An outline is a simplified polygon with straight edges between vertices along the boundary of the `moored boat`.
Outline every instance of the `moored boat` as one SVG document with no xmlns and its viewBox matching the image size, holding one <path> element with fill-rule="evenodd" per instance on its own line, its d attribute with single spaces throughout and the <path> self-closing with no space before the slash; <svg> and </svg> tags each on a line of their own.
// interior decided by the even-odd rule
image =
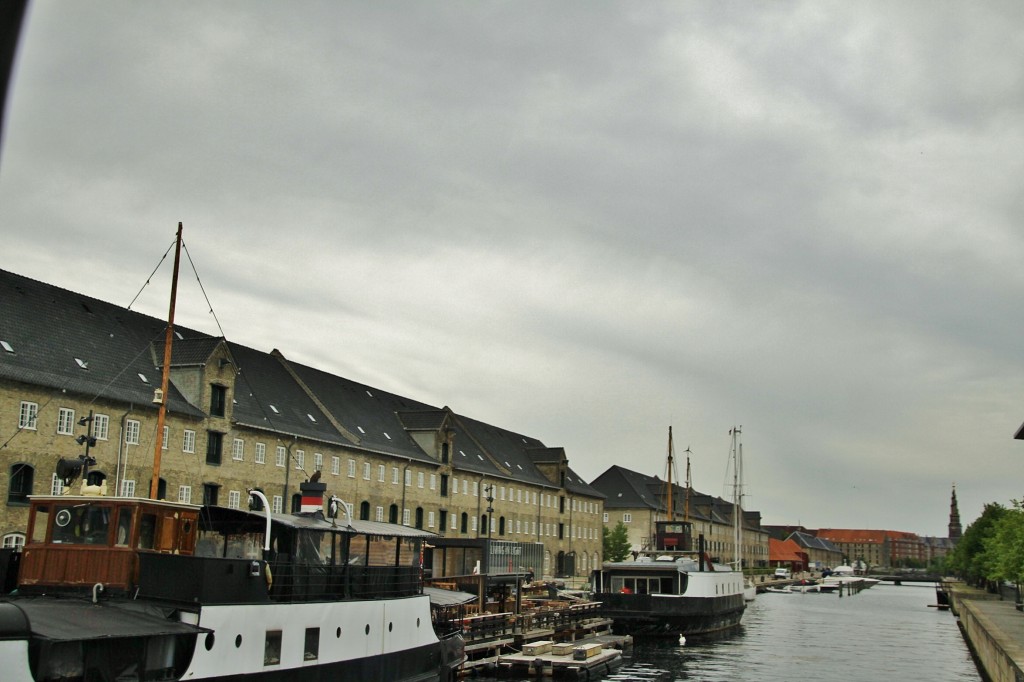
<svg viewBox="0 0 1024 682">
<path fill-rule="evenodd" d="M 390 524 L 326 518 L 321 510 L 271 517 L 234 509 L 134 498 L 112 498 L 96 495 L 31 497 L 29 537 L 20 562 L 16 592 L 0 600 L 0 662 L 7 682 L 43 682 L 73 680 L 132 682 L 182 680 L 286 680 L 299 675 L 310 680 L 449 680 L 463 658 L 460 633 L 437 633 L 432 622 L 429 596 L 423 595 L 419 551 L 429 532 Z M 304 502 L 323 494 L 323 483 L 303 483 Z"/>
</svg>

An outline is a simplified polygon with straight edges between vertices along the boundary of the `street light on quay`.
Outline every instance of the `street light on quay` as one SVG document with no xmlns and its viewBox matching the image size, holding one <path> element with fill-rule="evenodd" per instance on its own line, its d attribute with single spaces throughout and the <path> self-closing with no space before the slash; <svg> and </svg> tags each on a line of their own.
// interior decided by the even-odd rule
<svg viewBox="0 0 1024 682">
<path fill-rule="evenodd" d="M 485 484 L 484 488 L 485 490 L 485 498 L 488 503 L 486 510 L 487 511 L 488 539 L 490 542 L 493 525 L 493 514 L 494 488 L 493 484 Z"/>
</svg>

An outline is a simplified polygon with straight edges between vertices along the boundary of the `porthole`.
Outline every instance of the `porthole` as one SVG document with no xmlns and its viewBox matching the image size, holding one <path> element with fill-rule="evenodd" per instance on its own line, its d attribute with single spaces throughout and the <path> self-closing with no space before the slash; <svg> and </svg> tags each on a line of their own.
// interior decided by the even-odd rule
<svg viewBox="0 0 1024 682">
<path fill-rule="evenodd" d="M 368 635 L 369 635 L 370 631 L 370 627 L 368 623 L 365 627 L 365 634 Z"/>
<path fill-rule="evenodd" d="M 420 618 L 417 618 L 416 623 L 416 627 L 419 628 L 420 626 Z"/>
<path fill-rule="evenodd" d="M 341 632 L 341 628 L 339 627 L 337 627 L 336 632 L 336 638 L 339 638 L 340 640 Z"/>
<path fill-rule="evenodd" d="M 240 648 L 240 647 L 242 643 L 242 635 L 238 634 L 235 639 L 235 644 L 236 648 Z"/>
<path fill-rule="evenodd" d="M 389 632 L 392 632 L 393 630 L 393 622 L 389 622 L 388 628 Z"/>
<path fill-rule="evenodd" d="M 211 651 L 214 645 L 215 634 L 212 632 L 206 634 L 204 645 L 207 651 Z"/>
</svg>

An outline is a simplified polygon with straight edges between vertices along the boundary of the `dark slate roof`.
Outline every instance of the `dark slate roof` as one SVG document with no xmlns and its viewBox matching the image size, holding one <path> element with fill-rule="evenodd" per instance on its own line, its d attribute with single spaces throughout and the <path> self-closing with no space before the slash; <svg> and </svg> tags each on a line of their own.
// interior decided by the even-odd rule
<svg viewBox="0 0 1024 682">
<path fill-rule="evenodd" d="M 450 414 L 448 410 L 435 410 L 402 411 L 398 412 L 398 416 L 401 422 L 406 429 L 414 431 L 438 431 L 443 428 Z"/>
<path fill-rule="evenodd" d="M 434 411 L 438 408 L 290 361 L 285 361 L 299 378 L 320 401 L 341 427 L 358 440 L 352 444 L 357 447 L 419 461 L 435 461 L 425 453 L 413 439 L 398 416 L 399 412 L 422 410 Z"/>
<path fill-rule="evenodd" d="M 792 540 L 802 547 L 833 552 L 841 551 L 831 542 L 823 538 L 819 538 L 812 534 L 798 531 L 794 531 L 787 539 Z"/>
<path fill-rule="evenodd" d="M 606 496 L 599 490 L 588 483 L 573 470 L 568 467 L 566 476 L 565 487 L 569 492 L 601 498 Z"/>
<path fill-rule="evenodd" d="M 13 353 L 0 348 L 0 378 L 66 391 L 91 399 L 101 398 L 153 409 L 153 393 L 161 382 L 155 354 L 163 349 L 166 325 L 163 321 L 50 285 L 0 270 L 0 340 L 11 346 Z M 168 411 L 197 417 L 203 416 L 202 411 L 191 405 L 171 385 L 167 399 Z M 185 337 L 203 336 L 197 332 L 175 327 Z M 77 363 L 76 358 L 85 364 L 84 368 Z"/>
<path fill-rule="evenodd" d="M 280 360 L 272 355 L 230 342 L 229 348 L 239 371 L 235 384 L 234 402 L 232 414 L 234 421 L 242 425 L 318 440 L 337 445 L 346 445 L 350 442 L 343 437 L 303 389 L 294 380 Z"/>
<path fill-rule="evenodd" d="M 498 478 L 513 479 L 542 486 L 557 487 L 535 468 L 527 453 L 528 448 L 544 447 L 540 440 L 509 431 L 456 413 L 454 426 L 456 431 L 452 456 L 452 465 L 460 469 Z"/>
<path fill-rule="evenodd" d="M 204 337 L 182 338 L 180 334 L 172 342 L 171 367 L 196 366 L 203 366 L 223 339 L 214 337 Z M 156 357 L 157 365 L 163 367 L 163 355 L 162 350 Z M 161 340 L 160 349 L 163 347 Z"/>
<path fill-rule="evenodd" d="M 606 509 L 624 508 L 640 508 L 644 507 L 655 510 L 664 509 L 658 497 L 651 494 L 648 488 L 649 483 L 660 480 L 655 477 L 648 476 L 616 465 L 611 467 L 590 484 L 607 498 L 604 505 Z"/>
</svg>

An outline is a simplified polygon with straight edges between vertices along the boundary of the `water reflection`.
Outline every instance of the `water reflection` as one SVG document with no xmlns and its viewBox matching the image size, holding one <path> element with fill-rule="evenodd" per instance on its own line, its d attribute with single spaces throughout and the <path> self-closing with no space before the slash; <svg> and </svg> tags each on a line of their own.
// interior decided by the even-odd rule
<svg viewBox="0 0 1024 682">
<path fill-rule="evenodd" d="M 670 671 L 674 680 L 784 682 L 807 680 L 830 682 L 874 682 L 879 679 L 965 681 L 976 682 L 981 679 L 952 614 L 927 606 L 936 602 L 934 586 L 896 586 L 882 583 L 857 595 L 840 597 L 834 594 L 762 594 L 748 607 L 741 627 L 726 637 L 687 641 L 682 648 L 675 642 L 637 644 L 631 662 L 642 662 Z"/>
</svg>

